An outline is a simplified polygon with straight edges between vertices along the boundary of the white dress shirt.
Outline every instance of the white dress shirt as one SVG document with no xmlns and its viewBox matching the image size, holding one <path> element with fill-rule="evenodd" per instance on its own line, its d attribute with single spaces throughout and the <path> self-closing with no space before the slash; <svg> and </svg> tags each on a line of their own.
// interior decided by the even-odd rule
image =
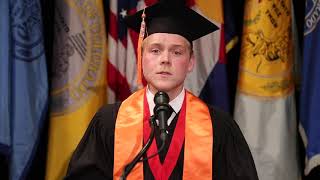
<svg viewBox="0 0 320 180">
<path fill-rule="evenodd" d="M 178 112 L 179 112 L 182 106 L 183 101 L 185 96 L 185 90 L 184 87 L 177 97 L 173 99 L 173 100 L 169 102 L 169 105 L 173 108 L 174 112 L 171 115 L 167 122 L 168 127 L 169 126 L 177 113 Z M 147 87 L 147 91 L 146 94 L 149 107 L 151 117 L 154 113 L 153 110 L 155 106 L 154 99 L 154 95 L 149 89 L 149 87 Z"/>
</svg>

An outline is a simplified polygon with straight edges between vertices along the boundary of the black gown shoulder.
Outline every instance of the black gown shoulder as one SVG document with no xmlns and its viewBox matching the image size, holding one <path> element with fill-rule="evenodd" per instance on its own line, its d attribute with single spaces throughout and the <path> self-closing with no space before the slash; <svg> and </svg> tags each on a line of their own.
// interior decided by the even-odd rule
<svg viewBox="0 0 320 180">
<path fill-rule="evenodd" d="M 258 180 L 258 178 L 254 162 L 250 151 L 247 143 L 237 123 L 233 120 L 229 114 L 217 108 L 210 107 L 211 117 L 213 117 L 214 141 L 213 168 L 214 170 L 213 175 L 213 179 L 244 180 Z"/>
<path fill-rule="evenodd" d="M 67 174 L 65 178 L 67 180 L 86 180 L 113 179 L 113 159 L 114 151 L 113 147 L 114 141 L 114 136 L 115 122 L 117 115 L 117 113 L 121 103 L 117 103 L 113 104 L 108 104 L 103 106 L 95 115 L 91 121 L 84 135 L 73 154 L 69 163 Z"/>
</svg>

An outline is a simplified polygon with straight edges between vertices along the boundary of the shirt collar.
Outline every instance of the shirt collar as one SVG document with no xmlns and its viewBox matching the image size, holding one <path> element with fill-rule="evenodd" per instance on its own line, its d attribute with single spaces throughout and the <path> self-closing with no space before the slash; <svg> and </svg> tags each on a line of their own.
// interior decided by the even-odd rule
<svg viewBox="0 0 320 180">
<path fill-rule="evenodd" d="M 183 88 L 181 92 L 180 92 L 178 96 L 171 101 L 170 100 L 169 104 L 173 109 L 176 112 L 174 113 L 178 113 L 180 110 L 182 106 L 183 101 L 185 96 L 185 89 Z M 148 86 L 147 85 L 147 90 L 146 94 L 148 103 L 149 105 L 150 115 L 154 115 L 153 110 L 155 106 L 155 104 L 153 100 L 154 98 L 154 93 L 153 95 L 151 91 L 150 91 Z"/>
</svg>

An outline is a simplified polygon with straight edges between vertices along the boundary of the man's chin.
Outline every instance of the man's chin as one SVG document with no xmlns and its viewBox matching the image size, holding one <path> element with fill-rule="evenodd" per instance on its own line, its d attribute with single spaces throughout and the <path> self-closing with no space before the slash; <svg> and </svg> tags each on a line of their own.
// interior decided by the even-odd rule
<svg viewBox="0 0 320 180">
<path fill-rule="evenodd" d="M 153 90 L 157 91 L 161 91 L 168 92 L 172 90 L 173 89 L 175 88 L 173 86 L 163 85 L 156 85 L 152 87 L 155 89 Z"/>
<path fill-rule="evenodd" d="M 172 91 L 178 88 L 177 87 L 177 86 L 171 84 L 165 83 L 167 84 L 158 84 L 155 86 L 154 86 L 157 91 L 171 92 Z"/>
<path fill-rule="evenodd" d="M 172 90 L 172 88 L 166 87 L 160 87 L 156 88 L 157 91 L 161 91 L 168 92 Z"/>
</svg>

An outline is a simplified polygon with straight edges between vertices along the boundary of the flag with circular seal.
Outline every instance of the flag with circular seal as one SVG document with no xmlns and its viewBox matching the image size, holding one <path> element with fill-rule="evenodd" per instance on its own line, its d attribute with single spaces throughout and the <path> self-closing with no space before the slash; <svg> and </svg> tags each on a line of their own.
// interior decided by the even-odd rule
<svg viewBox="0 0 320 180">
<path fill-rule="evenodd" d="M 313 177 L 319 177 L 320 173 L 320 126 L 319 115 L 320 103 L 320 95 L 319 91 L 320 87 L 320 65 L 319 61 L 320 53 L 319 49 L 320 45 L 320 15 L 320 0 L 306 0 L 305 5 L 304 34 L 302 72 L 301 90 L 300 101 L 300 118 L 299 131 L 303 141 L 305 148 L 305 165 L 304 174 Z"/>
<path fill-rule="evenodd" d="M 246 0 L 245 5 L 243 31 L 241 49 L 241 55 L 239 65 L 239 73 L 236 100 L 235 109 L 235 118 L 239 125 L 250 147 L 256 166 L 258 174 L 260 180 L 275 180 L 286 179 L 295 180 L 299 179 L 300 175 L 298 167 L 296 128 L 297 129 L 294 93 L 293 68 L 293 59 L 292 6 L 291 0 Z"/>
<path fill-rule="evenodd" d="M 36 156 L 36 151 L 38 147 L 43 126 L 46 118 L 48 99 L 48 89 L 47 66 L 44 42 L 42 11 L 40 0 L 0 0 L 0 55 L 1 59 L 0 68 L 0 153 L 4 155 L 8 164 L 9 176 L 10 180 L 15 180 L 26 179 L 27 176 Z M 6 172 L 5 168 L 0 168 L 0 178 L 6 179 Z"/>
<path fill-rule="evenodd" d="M 98 109 L 106 100 L 106 38 L 104 13 L 102 0 L 57 0 L 55 6 L 54 46 L 52 67 L 50 73 L 52 87 L 50 91 L 51 98 L 50 113 L 50 126 L 48 152 L 47 162 L 46 179 L 62 179 L 65 174 L 68 163 L 72 153 L 78 144 L 94 114 Z"/>
</svg>

